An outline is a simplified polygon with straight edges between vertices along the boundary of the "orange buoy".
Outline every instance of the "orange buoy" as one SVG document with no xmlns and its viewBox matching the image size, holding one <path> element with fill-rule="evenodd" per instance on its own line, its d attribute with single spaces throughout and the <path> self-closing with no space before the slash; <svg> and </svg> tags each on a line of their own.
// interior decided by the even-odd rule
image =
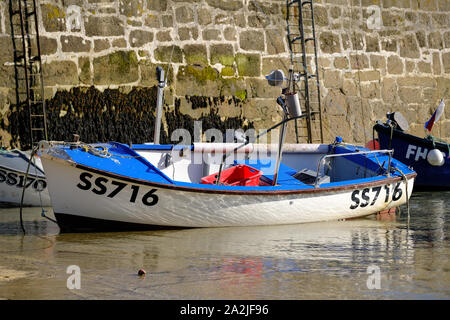
<svg viewBox="0 0 450 320">
<path fill-rule="evenodd" d="M 374 139 L 376 140 L 371 140 L 366 144 L 366 148 L 373 150 L 380 150 L 379 142 L 378 139 Z"/>
</svg>

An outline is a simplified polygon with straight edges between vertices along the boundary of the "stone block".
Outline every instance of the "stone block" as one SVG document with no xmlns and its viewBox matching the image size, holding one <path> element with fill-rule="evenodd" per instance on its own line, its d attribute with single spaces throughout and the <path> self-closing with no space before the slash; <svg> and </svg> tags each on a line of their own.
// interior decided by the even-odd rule
<svg viewBox="0 0 450 320">
<path fill-rule="evenodd" d="M 410 0 L 382 0 L 383 6 L 383 8 L 410 8 Z"/>
<path fill-rule="evenodd" d="M 380 50 L 379 40 L 378 36 L 373 36 L 367 35 L 365 36 L 366 42 L 366 52 L 379 52 Z"/>
<path fill-rule="evenodd" d="M 177 46 L 158 46 L 154 51 L 154 55 L 155 59 L 162 62 L 181 63 L 183 62 L 183 53 L 181 48 Z"/>
<path fill-rule="evenodd" d="M 214 40 L 221 40 L 221 31 L 218 29 L 205 29 L 202 33 L 203 40 L 209 41 Z"/>
<path fill-rule="evenodd" d="M 119 3 L 119 11 L 121 15 L 125 15 L 127 17 L 141 17 L 144 12 L 144 0 L 120 0 Z"/>
<path fill-rule="evenodd" d="M 198 65 L 205 66 L 208 64 L 208 60 L 206 46 L 201 44 L 190 44 L 184 46 L 183 49 L 186 63 Z"/>
<path fill-rule="evenodd" d="M 162 15 L 161 18 L 162 22 L 162 26 L 165 28 L 168 28 L 173 27 L 174 24 L 173 17 L 172 15 Z"/>
<path fill-rule="evenodd" d="M 356 85 L 354 81 L 352 80 L 344 80 L 342 89 L 344 94 L 347 96 L 357 96 L 358 94 L 358 90 Z"/>
<path fill-rule="evenodd" d="M 264 39 L 264 35 L 262 31 L 246 30 L 248 31 L 243 31 L 239 34 L 240 42 L 240 48 L 244 50 L 248 50 L 264 51 L 264 41 L 261 41 Z"/>
<path fill-rule="evenodd" d="M 264 76 L 269 74 L 273 70 L 279 69 L 283 70 L 284 73 L 287 74 L 290 64 L 290 59 L 288 58 L 274 58 L 270 57 L 272 58 L 262 58 L 262 73 Z"/>
<path fill-rule="evenodd" d="M 450 52 L 445 52 L 447 53 L 442 53 L 442 59 L 444 70 L 445 73 L 449 74 L 450 72 Z"/>
<path fill-rule="evenodd" d="M 378 83 L 374 82 L 367 84 L 362 84 L 361 87 L 361 95 L 363 98 L 372 99 L 379 99 L 380 97 L 380 86 Z"/>
<path fill-rule="evenodd" d="M 108 55 L 107 55 L 94 58 L 93 62 L 94 74 L 94 84 L 99 85 L 122 84 L 134 82 L 139 79 L 139 71 L 137 57 L 135 51 L 117 51 Z"/>
<path fill-rule="evenodd" d="M 180 41 L 191 40 L 197 40 L 199 36 L 198 29 L 197 27 L 179 27 L 178 30 L 178 36 L 180 40 Z"/>
<path fill-rule="evenodd" d="M 183 7 L 176 8 L 175 11 L 176 21 L 179 23 L 187 23 L 194 22 L 194 12 L 191 8 L 187 6 L 183 6 Z"/>
<path fill-rule="evenodd" d="M 400 41 L 399 45 L 400 47 L 400 55 L 401 57 L 412 58 L 420 58 L 420 52 L 415 34 L 406 34 Z"/>
<path fill-rule="evenodd" d="M 255 14 L 251 15 L 250 14 L 247 18 L 248 24 L 249 27 L 254 28 L 265 28 L 270 24 L 270 20 L 266 16 Z"/>
<path fill-rule="evenodd" d="M 422 30 L 420 30 L 416 32 L 416 36 L 418 41 L 419 46 L 422 48 L 426 48 L 428 46 L 426 36 L 424 31 Z"/>
<path fill-rule="evenodd" d="M 433 70 L 433 74 L 438 75 L 440 75 L 442 72 L 441 64 L 440 53 L 438 52 L 434 52 L 432 55 Z"/>
<path fill-rule="evenodd" d="M 158 33 L 157 31 L 156 37 L 157 41 L 163 42 L 167 42 L 172 41 L 171 32 L 169 31 L 159 31 Z"/>
<path fill-rule="evenodd" d="M 354 50 L 363 50 L 364 48 L 364 38 L 363 34 L 355 33 L 354 32 L 351 36 L 351 41 L 353 49 Z"/>
<path fill-rule="evenodd" d="M 343 79 L 342 75 L 340 71 L 329 70 L 325 70 L 324 72 L 324 76 L 323 80 L 325 88 L 340 88 L 342 87 Z"/>
<path fill-rule="evenodd" d="M 112 42 L 112 47 L 117 48 L 125 48 L 127 47 L 127 43 L 125 39 L 121 38 L 117 38 L 119 39 L 114 39 Z"/>
<path fill-rule="evenodd" d="M 41 35 L 39 39 L 40 45 L 40 49 L 41 55 L 48 55 L 55 54 L 57 50 L 57 41 L 56 39 L 42 36 Z"/>
<path fill-rule="evenodd" d="M 94 52 L 98 52 L 109 49 L 110 48 L 110 44 L 108 39 L 95 39 L 94 42 Z"/>
<path fill-rule="evenodd" d="M 235 41 L 237 38 L 237 33 L 236 28 L 232 27 L 228 27 L 224 29 L 224 36 L 225 40 L 230 41 Z"/>
<path fill-rule="evenodd" d="M 327 8 L 322 6 L 316 5 L 314 7 L 314 21 L 316 26 L 328 26 L 329 22 Z"/>
<path fill-rule="evenodd" d="M 209 6 L 227 11 L 237 11 L 243 8 L 243 2 L 238 0 L 206 0 Z"/>
<path fill-rule="evenodd" d="M 266 38 L 267 50 L 268 54 L 280 54 L 286 52 L 286 48 L 284 40 L 286 38 L 279 35 L 283 34 L 284 30 L 271 29 L 267 29 L 269 30 L 266 30 Z"/>
<path fill-rule="evenodd" d="M 335 34 L 331 32 L 322 32 L 319 37 L 319 41 L 320 49 L 323 53 L 340 53 L 341 49 L 339 35 Z"/>
<path fill-rule="evenodd" d="M 154 35 L 153 32 L 146 31 L 142 30 L 132 30 L 129 35 L 129 42 L 131 47 L 141 47 L 147 44 L 148 43 L 153 42 Z"/>
<path fill-rule="evenodd" d="M 369 59 L 367 55 L 363 54 L 357 54 L 355 55 L 350 55 L 350 61 L 351 67 L 353 70 L 357 70 L 362 69 L 369 68 Z"/>
<path fill-rule="evenodd" d="M 426 11 L 436 11 L 437 9 L 437 1 L 433 0 L 420 0 L 422 1 L 418 1 L 418 9 Z"/>
<path fill-rule="evenodd" d="M 372 68 L 378 70 L 385 70 L 386 68 L 386 60 L 385 56 L 379 55 L 370 55 L 370 63 Z"/>
<path fill-rule="evenodd" d="M 416 69 L 416 65 L 414 61 L 406 60 L 405 61 L 405 72 L 408 73 L 414 73 Z"/>
<path fill-rule="evenodd" d="M 362 71 L 358 73 L 359 76 L 359 80 L 362 82 L 369 81 L 380 81 L 380 72 L 377 70 L 373 70 L 369 71 Z"/>
<path fill-rule="evenodd" d="M 211 65 L 213 65 L 217 63 L 219 63 L 225 66 L 232 66 L 234 62 L 234 53 L 233 46 L 230 44 L 211 44 L 210 47 L 210 57 Z"/>
<path fill-rule="evenodd" d="M 205 67 L 188 65 L 189 66 L 181 66 L 177 74 L 176 95 L 181 96 L 190 95 L 213 96 L 218 96 L 220 89 L 220 81 L 218 81 L 219 77 L 217 70 L 214 69 L 209 66 Z"/>
<path fill-rule="evenodd" d="M 91 15 L 85 24 L 86 35 L 90 37 L 95 36 L 120 36 L 124 35 L 124 29 L 122 20 L 115 16 L 100 16 L 102 17 Z"/>
<path fill-rule="evenodd" d="M 66 32 L 66 14 L 64 10 L 57 5 L 47 3 L 40 6 L 41 10 L 41 16 L 43 25 L 46 32 Z"/>
<path fill-rule="evenodd" d="M 65 52 L 89 52 L 91 48 L 91 41 L 77 36 L 61 36 L 60 43 L 61 41 L 62 51 Z"/>
<path fill-rule="evenodd" d="M 399 96 L 402 102 L 407 103 L 419 103 L 422 101 L 422 97 L 421 90 L 413 89 L 415 88 L 400 87 L 399 90 Z"/>
<path fill-rule="evenodd" d="M 436 87 L 436 81 L 434 78 L 430 77 L 419 77 L 409 76 L 407 77 L 402 77 L 397 79 L 397 84 L 402 87 L 418 87 L 422 88 L 427 87 Z"/>
<path fill-rule="evenodd" d="M 44 63 L 42 69 L 43 67 L 43 72 L 44 82 L 46 86 L 67 85 L 78 85 L 78 72 L 76 64 L 72 61 L 55 61 L 50 63 Z"/>
<path fill-rule="evenodd" d="M 387 69 L 389 74 L 403 74 L 404 68 L 404 67 L 402 59 L 397 56 L 389 56 L 387 60 Z"/>
<path fill-rule="evenodd" d="M 431 67 L 431 63 L 423 61 L 419 61 L 418 63 L 417 61 L 417 69 L 422 73 L 432 73 Z"/>
<path fill-rule="evenodd" d="M 349 66 L 349 62 L 347 57 L 338 57 L 334 58 L 334 67 L 338 69 L 347 69 Z"/>
<path fill-rule="evenodd" d="M 80 83 L 90 85 L 92 84 L 91 79 L 91 66 L 90 59 L 87 57 L 81 57 L 78 59 L 79 75 L 79 79 Z"/>
<path fill-rule="evenodd" d="M 443 43 L 440 31 L 435 31 L 437 32 L 431 32 L 428 36 L 428 43 L 430 48 L 437 49 L 443 49 Z"/>
<path fill-rule="evenodd" d="M 238 53 L 235 58 L 239 75 L 241 76 L 245 76 L 256 77 L 260 76 L 261 63 L 261 59 L 260 55 L 254 54 L 246 54 Z"/>
<path fill-rule="evenodd" d="M 167 2 L 169 1 L 165 0 L 147 0 L 147 9 L 149 10 L 161 12 L 162 11 L 166 11 L 168 6 Z"/>
<path fill-rule="evenodd" d="M 160 28 L 161 26 L 159 17 L 161 16 L 159 15 L 157 15 L 149 14 L 144 16 L 144 24 L 146 27 L 155 28 Z"/>
<path fill-rule="evenodd" d="M 212 23 L 212 21 L 211 10 L 209 10 L 206 8 L 201 8 L 197 10 L 198 19 L 198 23 L 201 25 L 208 25 Z"/>
<path fill-rule="evenodd" d="M 439 11 L 442 12 L 450 12 L 450 2 L 447 0 L 438 0 Z"/>
<path fill-rule="evenodd" d="M 395 102 L 397 99 L 398 94 L 397 85 L 394 79 L 390 78 L 383 78 L 381 82 L 381 96 L 384 102 L 389 103 Z"/>
<path fill-rule="evenodd" d="M 271 98 L 275 100 L 280 94 L 280 88 L 278 87 L 273 87 L 268 85 L 267 80 L 263 79 L 252 78 L 248 78 L 246 81 L 246 85 L 248 93 L 248 98 Z"/>
</svg>

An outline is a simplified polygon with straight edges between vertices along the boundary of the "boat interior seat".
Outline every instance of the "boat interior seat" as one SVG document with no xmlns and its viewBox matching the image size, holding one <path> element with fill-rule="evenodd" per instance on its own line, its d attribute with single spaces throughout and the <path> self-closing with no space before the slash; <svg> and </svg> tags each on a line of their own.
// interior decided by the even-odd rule
<svg viewBox="0 0 450 320">
<path fill-rule="evenodd" d="M 236 165 L 241 164 L 245 164 L 258 170 L 262 172 L 260 180 L 261 181 L 271 186 L 273 181 L 274 175 L 275 165 L 275 161 L 270 160 L 264 161 L 259 160 L 235 160 L 234 163 Z M 277 183 L 279 185 L 304 185 L 306 184 L 292 176 L 297 173 L 297 171 L 281 162 L 279 167 Z"/>
</svg>

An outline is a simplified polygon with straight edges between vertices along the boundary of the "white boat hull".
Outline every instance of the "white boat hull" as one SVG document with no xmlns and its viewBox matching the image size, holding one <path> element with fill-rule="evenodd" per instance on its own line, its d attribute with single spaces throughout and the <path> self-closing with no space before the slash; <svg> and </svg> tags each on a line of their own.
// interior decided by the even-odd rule
<svg viewBox="0 0 450 320">
<path fill-rule="evenodd" d="M 42 159 L 49 184 L 53 208 L 60 227 L 65 228 L 65 220 L 70 220 L 68 228 L 76 226 L 76 220 L 81 219 L 83 223 L 90 221 L 98 226 L 109 222 L 147 226 L 200 227 L 254 226 L 292 224 L 363 217 L 377 212 L 404 204 L 410 196 L 413 190 L 414 176 L 408 178 L 406 191 L 406 181 L 399 178 L 387 178 L 382 180 L 348 186 L 302 190 L 273 192 L 225 192 L 197 189 L 181 188 L 169 185 L 160 185 L 77 166 L 72 162 L 46 155 Z"/>
<path fill-rule="evenodd" d="M 35 169 L 32 165 L 25 183 L 25 179 L 27 162 L 30 156 L 22 152 L 10 153 L 4 153 L 0 158 L 0 202 L 2 205 L 13 206 L 20 206 L 21 202 L 25 206 L 51 206 L 50 196 L 47 187 L 47 182 L 45 176 L 40 171 L 37 175 Z M 34 163 L 38 168 L 42 168 L 41 162 L 39 158 L 35 158 Z M 22 195 L 24 186 L 26 188 L 22 202 Z"/>
</svg>

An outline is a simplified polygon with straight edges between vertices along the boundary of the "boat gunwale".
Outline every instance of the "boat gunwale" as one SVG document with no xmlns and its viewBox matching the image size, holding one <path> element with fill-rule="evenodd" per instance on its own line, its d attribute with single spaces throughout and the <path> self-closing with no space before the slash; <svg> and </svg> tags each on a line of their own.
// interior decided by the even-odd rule
<svg viewBox="0 0 450 320">
<path fill-rule="evenodd" d="M 213 189 L 206 188 L 190 187 L 171 184 L 165 184 L 133 178 L 110 172 L 105 171 L 80 164 L 72 163 L 76 168 L 112 178 L 116 179 L 148 186 L 177 191 L 184 191 L 200 193 L 217 194 L 249 195 L 280 195 L 291 194 L 314 193 L 321 193 L 357 189 L 383 184 L 395 182 L 403 180 L 403 178 L 399 176 L 395 177 L 387 177 L 384 179 L 340 186 L 330 187 L 307 188 L 299 189 L 269 190 L 247 190 Z M 407 179 L 409 180 L 416 177 L 417 173 L 414 172 L 406 174 Z"/>
</svg>

